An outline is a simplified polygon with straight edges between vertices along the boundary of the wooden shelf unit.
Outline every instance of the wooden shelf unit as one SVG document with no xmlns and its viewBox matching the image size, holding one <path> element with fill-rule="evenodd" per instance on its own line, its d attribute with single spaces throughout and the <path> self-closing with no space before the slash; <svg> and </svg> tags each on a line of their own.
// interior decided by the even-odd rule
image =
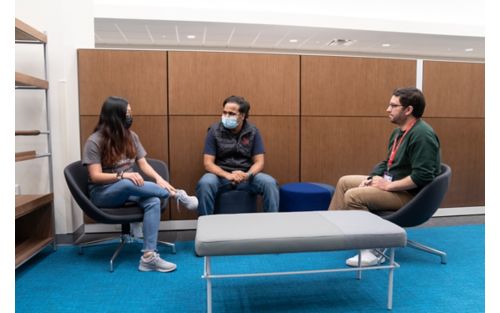
<svg viewBox="0 0 500 313">
<path fill-rule="evenodd" d="M 52 243 L 53 239 L 49 237 L 45 238 L 36 238 L 30 237 L 23 241 L 18 241 L 16 237 L 16 250 L 15 263 L 17 268 L 23 264 L 47 246 Z"/>
<path fill-rule="evenodd" d="M 55 228 L 53 204 L 52 179 L 50 176 L 50 192 L 43 194 L 30 194 L 16 195 L 15 202 L 15 267 L 17 268 L 23 264 L 47 246 L 52 245 L 55 250 Z M 23 44 L 43 44 L 44 64 L 46 66 L 46 50 L 47 36 L 43 33 L 16 18 L 15 25 L 15 42 Z M 42 79 L 16 71 L 15 76 L 15 89 L 37 89 L 45 91 L 45 103 L 48 113 L 48 92 L 49 84 L 46 79 Z M 35 150 L 28 151 L 16 152 L 15 161 L 24 161 L 47 156 L 49 157 L 49 176 L 52 175 L 50 140 L 49 138 L 48 145 L 48 153 L 42 154 L 37 154 Z M 50 130 L 45 131 L 35 130 L 16 130 L 15 136 L 36 136 L 42 134 L 46 134 L 50 137 Z M 45 66 L 45 76 L 47 75 Z"/>
<path fill-rule="evenodd" d="M 48 88 L 48 81 L 41 79 L 25 74 L 16 71 L 15 76 L 15 84 L 16 88 L 35 89 L 40 89 L 47 90 Z"/>
<path fill-rule="evenodd" d="M 37 151 L 32 150 L 30 151 L 16 152 L 15 157 L 15 161 L 17 162 L 21 161 L 34 159 L 37 157 L 36 152 Z"/>
<path fill-rule="evenodd" d="M 27 41 L 35 43 L 47 43 L 47 36 L 43 33 L 39 31 L 27 24 L 20 20 L 16 18 L 15 21 L 15 38 L 16 42 L 25 41 Z"/>
<path fill-rule="evenodd" d="M 19 218 L 35 210 L 40 207 L 50 204 L 53 200 L 53 193 L 48 194 L 34 195 L 16 195 L 15 202 L 15 219 Z"/>
<path fill-rule="evenodd" d="M 16 201 L 15 216 L 16 220 L 15 225 L 15 245 L 16 253 L 15 260 L 16 268 L 23 264 L 40 251 L 47 246 L 53 243 L 55 239 L 54 231 L 53 206 L 53 193 L 38 195 L 20 195 L 16 196 Z"/>
<path fill-rule="evenodd" d="M 42 134 L 43 132 L 39 130 L 16 130 L 15 132 L 15 136 L 36 136 Z"/>
</svg>

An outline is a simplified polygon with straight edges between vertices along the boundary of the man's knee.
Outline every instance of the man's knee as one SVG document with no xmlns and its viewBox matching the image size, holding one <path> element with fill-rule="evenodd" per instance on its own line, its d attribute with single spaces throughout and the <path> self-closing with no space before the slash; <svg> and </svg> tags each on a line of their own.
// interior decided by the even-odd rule
<svg viewBox="0 0 500 313">
<path fill-rule="evenodd" d="M 365 204 L 363 204 L 359 196 L 359 194 L 360 190 L 356 189 L 350 189 L 344 193 L 344 201 L 345 207 L 344 209 L 348 210 L 352 209 L 357 210 L 368 210 L 368 209 Z"/>
<path fill-rule="evenodd" d="M 358 187 L 361 182 L 362 182 L 363 178 L 363 176 L 357 175 L 345 175 L 341 177 L 340 177 L 337 183 L 336 188 L 336 189 L 343 190 L 347 191 L 349 189 Z"/>
<path fill-rule="evenodd" d="M 217 188 L 218 182 L 218 178 L 215 174 L 207 173 L 202 176 L 202 177 L 198 182 L 196 188 L 197 191 L 201 191 L 204 190 Z"/>
<path fill-rule="evenodd" d="M 348 176 L 343 176 L 339 178 L 337 184 L 337 186 L 340 186 L 345 185 L 345 184 L 347 177 Z"/>
<path fill-rule="evenodd" d="M 272 188 L 277 188 L 277 181 L 271 176 L 267 174 L 263 173 L 258 173 L 254 178 L 256 181 L 257 179 L 258 184 L 262 185 L 265 189 Z"/>
</svg>

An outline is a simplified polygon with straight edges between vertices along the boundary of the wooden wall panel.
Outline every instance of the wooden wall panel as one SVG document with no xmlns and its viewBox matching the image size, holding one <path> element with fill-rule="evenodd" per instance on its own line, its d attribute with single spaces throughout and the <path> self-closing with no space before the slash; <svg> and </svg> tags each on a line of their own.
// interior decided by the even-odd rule
<svg viewBox="0 0 500 313">
<path fill-rule="evenodd" d="M 133 125 L 131 129 L 137 133 L 143 145 L 147 152 L 149 157 L 162 160 L 168 164 L 168 120 L 166 116 L 134 116 Z M 80 134 L 81 150 L 83 153 L 83 146 L 95 127 L 98 120 L 98 116 L 80 116 Z"/>
<path fill-rule="evenodd" d="M 484 117 L 485 111 L 485 65 L 477 63 L 445 62 L 434 61 L 425 61 L 423 72 L 423 91 L 425 95 L 427 104 L 425 116 L 430 117 Z"/>
<path fill-rule="evenodd" d="M 281 184 L 299 181 L 299 158 L 300 154 L 299 147 L 299 117 L 276 117 L 278 116 L 266 117 L 257 116 L 250 119 L 259 129 L 263 138 L 266 151 L 265 158 L 265 172 L 272 176 Z"/>
<path fill-rule="evenodd" d="M 80 119 L 80 149 L 81 153 L 83 153 L 83 149 L 87 139 L 92 133 L 98 121 L 98 117 L 97 115 L 93 116 L 82 116 L 81 114 Z"/>
<path fill-rule="evenodd" d="M 220 115 L 223 100 L 231 95 L 237 95 L 245 97 L 251 104 L 250 115 L 299 115 L 299 56 L 237 53 L 175 52 L 168 52 L 169 70 L 169 85 L 170 115 Z"/>
<path fill-rule="evenodd" d="M 79 69 L 81 145 L 95 127 L 102 102 L 109 95 L 119 95 L 130 99 L 134 116 L 133 130 L 137 132 L 150 156 L 166 161 L 170 168 L 172 185 L 193 194 L 198 180 L 204 172 L 202 161 L 203 146 L 207 128 L 219 120 L 223 99 L 232 94 L 245 96 L 251 103 L 250 120 L 258 126 L 263 136 L 266 149 L 266 172 L 275 177 L 281 184 L 298 181 L 315 181 L 336 184 L 339 177 L 346 174 L 367 174 L 376 163 L 385 158 L 388 137 L 394 126 L 387 119 L 386 108 L 394 87 L 416 85 L 416 60 L 234 53 L 196 52 L 168 52 L 162 51 L 84 50 L 78 51 Z M 435 129 L 441 139 L 443 158 L 453 169 L 452 184 L 442 207 L 452 207 L 484 205 L 484 64 L 424 61 L 423 89 L 428 104 L 424 117 Z M 197 219 L 197 212 L 178 211 L 174 202 L 162 219 Z"/>
<path fill-rule="evenodd" d="M 302 117 L 301 148 L 301 180 L 324 182 L 336 185 L 338 180 L 342 175 L 353 174 L 367 174 L 374 165 L 385 158 L 387 141 L 394 126 L 384 118 L 366 118 Z M 484 206 L 484 194 L 485 190 L 484 175 L 484 119 L 466 119 L 424 118 L 427 122 L 431 124 L 440 138 L 442 153 L 442 161 L 450 165 L 453 171 L 452 183 L 441 207 Z M 350 125 L 363 125 L 363 127 L 354 127 Z"/>
<path fill-rule="evenodd" d="M 185 189 L 188 193 L 193 194 L 198 181 L 204 173 L 203 160 L 203 153 L 204 143 L 208 127 L 219 120 L 219 116 L 170 116 L 170 129 L 171 159 L 170 165 L 172 172 L 172 184 L 177 188 Z M 299 180 L 299 125 L 298 117 L 275 117 L 254 117 L 250 119 L 259 129 L 263 138 L 266 151 L 265 160 L 265 172 L 273 176 L 281 184 Z M 178 212 L 172 208 L 172 215 L 174 219 L 196 218 L 196 213 L 184 211 Z"/>
<path fill-rule="evenodd" d="M 196 184 L 204 173 L 203 160 L 203 154 L 204 142 L 207 131 L 210 125 L 218 120 L 219 116 L 170 116 L 169 122 L 170 124 L 170 145 L 171 157 L 170 161 L 171 175 L 171 182 L 174 187 L 185 190 L 191 195 L 195 193 Z M 197 212 L 192 212 L 182 209 L 179 213 L 176 208 L 176 204 L 172 204 L 172 219 L 197 219 Z"/>
<path fill-rule="evenodd" d="M 385 109 L 388 105 L 393 90 L 398 87 L 411 86 L 416 86 L 416 60 L 380 59 L 344 57 L 309 56 L 301 56 L 301 115 L 306 116 L 386 116 Z"/>
<path fill-rule="evenodd" d="M 394 126 L 386 118 L 372 117 L 302 117 L 301 126 L 301 181 L 310 181 L 327 183 L 335 185 L 341 176 L 351 174 L 368 174 L 375 165 L 386 157 L 387 141 Z"/>
<path fill-rule="evenodd" d="M 148 154 L 147 157 L 163 160 L 168 165 L 169 158 L 168 149 L 169 145 L 168 138 L 168 116 L 140 116 L 134 115 L 133 126 L 130 128 L 137 133 L 142 143 Z"/>
<path fill-rule="evenodd" d="M 99 115 L 102 104 L 107 97 L 112 95 L 121 96 L 127 98 L 132 106 L 135 115 L 167 115 L 167 68 L 166 51 L 120 51 L 116 50 L 80 49 L 78 55 L 79 88 L 80 100 L 80 115 Z"/>
<path fill-rule="evenodd" d="M 442 162 L 447 163 L 452 169 L 452 178 L 450 187 L 442 207 L 485 206 L 485 142 L 484 119 L 461 119 L 439 118 L 425 118 L 434 128 L 440 139 L 442 150 Z"/>
</svg>

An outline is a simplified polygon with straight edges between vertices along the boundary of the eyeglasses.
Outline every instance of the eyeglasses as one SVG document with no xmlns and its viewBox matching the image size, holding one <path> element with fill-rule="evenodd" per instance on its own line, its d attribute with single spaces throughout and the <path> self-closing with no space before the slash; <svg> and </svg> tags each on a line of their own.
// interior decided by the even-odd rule
<svg viewBox="0 0 500 313">
<path fill-rule="evenodd" d="M 392 110 L 393 109 L 397 107 L 403 107 L 403 105 L 397 104 L 389 104 L 389 106 Z"/>
</svg>

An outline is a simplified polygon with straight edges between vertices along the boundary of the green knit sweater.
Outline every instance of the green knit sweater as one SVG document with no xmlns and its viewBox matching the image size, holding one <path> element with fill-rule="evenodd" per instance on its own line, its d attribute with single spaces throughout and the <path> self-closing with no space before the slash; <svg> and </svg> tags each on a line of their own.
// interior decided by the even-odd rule
<svg viewBox="0 0 500 313">
<path fill-rule="evenodd" d="M 419 119 L 405 137 L 398 149 L 393 163 L 389 171 L 390 175 L 392 175 L 394 180 L 399 180 L 409 175 L 418 188 L 414 189 L 409 192 L 415 193 L 433 180 L 440 172 L 440 166 L 441 162 L 440 153 L 440 143 L 438 138 L 431 126 L 421 119 Z M 387 158 L 382 162 L 377 165 L 371 174 L 373 176 L 378 175 L 382 177 L 387 170 L 387 164 L 392 148 L 394 140 L 398 140 L 404 133 L 400 128 L 396 128 L 392 133 L 389 140 Z"/>
</svg>

